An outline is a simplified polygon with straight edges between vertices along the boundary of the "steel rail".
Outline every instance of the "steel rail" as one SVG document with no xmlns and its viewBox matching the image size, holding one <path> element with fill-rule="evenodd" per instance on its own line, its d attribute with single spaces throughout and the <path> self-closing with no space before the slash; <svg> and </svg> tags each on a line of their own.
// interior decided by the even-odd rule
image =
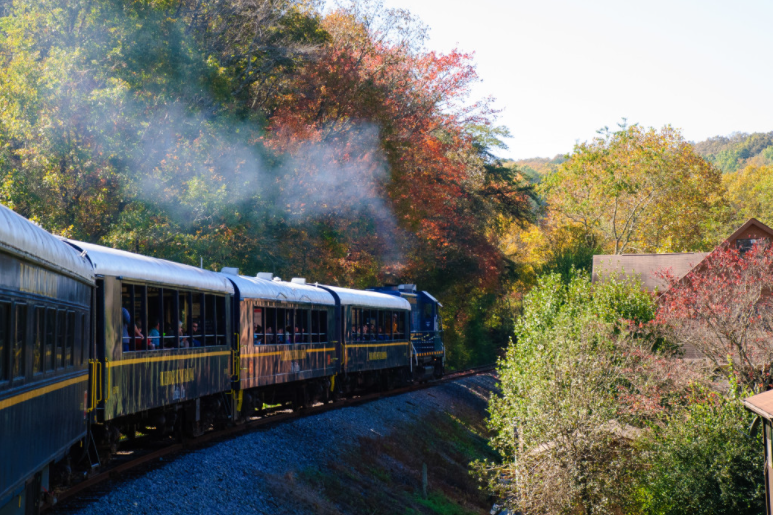
<svg viewBox="0 0 773 515">
<path fill-rule="evenodd" d="M 64 490 L 55 493 L 53 504 L 43 503 L 40 512 L 46 511 L 66 500 L 75 498 L 80 494 L 106 481 L 119 479 L 121 475 L 131 470 L 164 457 L 202 448 L 217 441 L 221 441 L 258 428 L 263 428 L 293 420 L 316 415 L 342 408 L 356 406 L 377 400 L 433 387 L 467 377 L 494 371 L 496 366 L 492 364 L 450 373 L 439 379 L 416 383 L 411 385 L 382 392 L 376 392 L 342 399 L 337 401 L 304 408 L 287 413 L 282 411 L 217 430 L 210 430 L 201 436 L 170 444 L 160 449 L 105 469 Z"/>
</svg>

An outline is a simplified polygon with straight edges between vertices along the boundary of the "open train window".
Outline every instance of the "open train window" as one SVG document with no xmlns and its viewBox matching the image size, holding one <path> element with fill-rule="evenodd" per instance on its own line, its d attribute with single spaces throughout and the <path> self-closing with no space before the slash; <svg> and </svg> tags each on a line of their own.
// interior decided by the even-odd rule
<svg viewBox="0 0 773 515">
<path fill-rule="evenodd" d="M 25 373 L 24 358 L 27 336 L 27 304 L 15 304 L 15 339 L 11 357 L 12 361 L 12 379 L 24 377 Z"/>
<path fill-rule="evenodd" d="M 45 333 L 45 338 L 44 343 L 45 347 L 44 354 L 44 366 L 46 371 L 51 371 L 56 368 L 54 348 L 55 344 L 56 326 L 56 310 L 52 308 L 46 308 Z"/>
<path fill-rule="evenodd" d="M 43 372 L 43 341 L 45 333 L 45 308 L 41 306 L 36 306 L 35 308 L 33 324 L 33 356 L 32 358 L 33 374 L 39 374 Z"/>
<path fill-rule="evenodd" d="M 397 330 L 395 338 L 398 339 L 406 339 L 405 325 L 406 317 L 404 312 L 396 312 L 396 324 Z"/>
<path fill-rule="evenodd" d="M 179 334 L 178 347 L 187 348 L 192 346 L 190 335 L 192 330 L 191 308 L 190 305 L 191 304 L 190 293 L 186 292 L 180 292 L 178 298 L 178 330 Z"/>
<path fill-rule="evenodd" d="M 163 341 L 162 339 L 164 331 L 162 302 L 163 304 L 162 289 L 154 287 L 147 287 L 147 302 L 148 338 L 148 348 L 158 350 L 163 348 Z"/>
<path fill-rule="evenodd" d="M 56 346 L 55 368 L 64 368 L 64 363 L 63 359 L 64 351 L 64 346 L 66 326 L 66 311 L 62 310 L 57 310 Z"/>
<path fill-rule="evenodd" d="M 266 344 L 275 344 L 275 332 L 276 322 L 275 324 L 276 310 L 273 308 L 265 308 L 265 313 L 263 319 L 263 325 L 265 337 L 264 342 Z"/>
<path fill-rule="evenodd" d="M 205 297 L 205 314 L 204 321 L 205 343 L 206 346 L 211 346 L 216 345 L 216 340 L 215 313 L 216 309 L 215 302 L 215 296 L 208 293 Z"/>
<path fill-rule="evenodd" d="M 80 365 L 87 361 L 88 355 L 88 350 L 90 346 L 89 318 L 86 314 L 80 314 L 81 322 L 81 334 L 80 338 L 81 346 L 81 354 Z"/>
<path fill-rule="evenodd" d="M 252 321 L 253 327 L 253 345 L 261 345 L 265 343 L 265 336 L 264 331 L 265 331 L 264 308 L 260 307 L 253 307 L 253 317 Z"/>
<path fill-rule="evenodd" d="M 163 348 L 176 348 L 177 346 L 179 331 L 177 315 L 177 294 L 176 290 L 162 289 L 163 309 L 163 317 L 162 319 L 163 333 L 161 337 Z"/>
<path fill-rule="evenodd" d="M 296 311 L 296 322 L 295 326 L 296 328 L 295 343 L 309 343 L 310 339 L 308 321 L 308 315 L 309 311 L 305 309 L 301 309 Z"/>
<path fill-rule="evenodd" d="M 328 339 L 327 332 L 328 327 L 327 326 L 328 321 L 327 316 L 327 311 L 316 311 L 318 315 L 319 319 L 319 343 L 327 343 Z"/>
<path fill-rule="evenodd" d="M 65 367 L 73 367 L 75 332 L 75 313 L 72 311 L 67 311 L 67 329 L 65 347 Z"/>
<path fill-rule="evenodd" d="M 7 366 L 8 362 L 7 357 L 7 353 L 10 346 L 10 304 L 4 302 L 0 304 L 0 381 L 8 381 L 8 373 Z"/>
<path fill-rule="evenodd" d="M 204 294 L 196 293 L 192 293 L 191 314 L 191 343 L 193 347 L 200 347 L 204 345 L 204 338 L 202 318 L 203 312 Z"/>
<path fill-rule="evenodd" d="M 216 296 L 216 310 L 217 322 L 216 326 L 217 330 L 217 340 L 216 345 L 226 345 L 227 341 L 226 307 L 225 298 L 221 296 Z"/>
</svg>

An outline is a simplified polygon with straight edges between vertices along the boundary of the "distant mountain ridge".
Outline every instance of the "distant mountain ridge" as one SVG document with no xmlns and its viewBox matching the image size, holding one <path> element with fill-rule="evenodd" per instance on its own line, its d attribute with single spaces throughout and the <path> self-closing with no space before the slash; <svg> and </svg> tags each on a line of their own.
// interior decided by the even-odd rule
<svg viewBox="0 0 773 515">
<path fill-rule="evenodd" d="M 736 132 L 726 136 L 717 136 L 692 144 L 699 155 L 719 168 L 724 173 L 733 173 L 749 165 L 761 166 L 773 165 L 773 131 L 766 133 L 751 133 Z M 522 173 L 533 182 L 539 182 L 542 177 L 552 172 L 562 163 L 566 160 L 566 155 L 560 154 L 552 158 L 532 158 L 508 161 L 504 164 L 517 166 Z"/>
<path fill-rule="evenodd" d="M 773 164 L 773 132 L 751 134 L 739 132 L 726 136 L 717 136 L 698 143 L 692 143 L 697 153 L 726 173 L 735 172 L 749 165 L 763 166 Z"/>
</svg>

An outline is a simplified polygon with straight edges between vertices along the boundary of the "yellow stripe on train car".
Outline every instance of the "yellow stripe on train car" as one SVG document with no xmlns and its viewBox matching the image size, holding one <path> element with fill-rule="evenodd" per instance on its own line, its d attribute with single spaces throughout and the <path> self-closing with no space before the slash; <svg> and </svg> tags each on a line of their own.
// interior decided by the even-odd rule
<svg viewBox="0 0 773 515">
<path fill-rule="evenodd" d="M 0 401 L 0 410 L 11 407 L 15 405 L 38 397 L 46 394 L 88 380 L 88 374 L 84 374 L 84 375 L 64 381 L 26 392 Z"/>
<path fill-rule="evenodd" d="M 111 361 L 109 367 L 113 368 L 121 366 L 142 363 L 146 363 L 171 361 L 175 361 L 189 359 L 200 359 L 208 357 L 224 356 L 232 354 L 230 350 L 224 351 L 193 354 L 186 354 L 174 356 L 160 356 L 154 357 L 136 358 L 125 360 L 115 361 Z"/>
</svg>

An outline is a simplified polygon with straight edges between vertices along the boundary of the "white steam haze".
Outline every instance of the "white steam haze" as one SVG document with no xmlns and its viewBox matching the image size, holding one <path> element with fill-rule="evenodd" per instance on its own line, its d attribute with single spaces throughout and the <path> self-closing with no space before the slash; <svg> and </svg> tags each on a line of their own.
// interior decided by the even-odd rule
<svg viewBox="0 0 773 515">
<path fill-rule="evenodd" d="M 387 247 L 385 259 L 397 259 L 395 235 L 398 228 L 394 213 L 386 201 L 385 185 L 390 179 L 388 164 L 380 148 L 378 127 L 367 122 L 353 123 L 318 132 L 325 137 L 295 143 L 287 153 L 278 153 L 266 147 L 259 128 L 248 124 L 223 126 L 218 122 L 174 106 L 161 110 L 151 119 L 134 159 L 133 167 L 139 175 L 137 199 L 162 206 L 190 226 L 206 222 L 216 207 L 265 210 L 284 213 L 288 222 L 297 223 L 327 217 L 368 218 L 373 221 L 377 233 Z"/>
</svg>

